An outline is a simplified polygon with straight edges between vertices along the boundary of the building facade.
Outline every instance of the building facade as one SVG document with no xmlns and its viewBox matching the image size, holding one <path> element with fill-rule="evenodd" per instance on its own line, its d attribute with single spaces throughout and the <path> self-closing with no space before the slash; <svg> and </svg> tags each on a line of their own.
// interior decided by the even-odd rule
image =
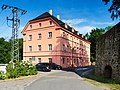
<svg viewBox="0 0 120 90">
<path fill-rule="evenodd" d="M 118 23 L 118 24 L 113 27 L 113 28 L 108 31 L 100 38 L 99 39 L 97 42 L 96 49 L 96 70 L 95 70 L 97 75 L 102 76 L 109 78 L 115 79 L 120 81 L 120 23 Z"/>
<path fill-rule="evenodd" d="M 50 10 L 48 14 L 48 12 L 46 12 L 32 20 L 29 21 L 23 30 L 22 33 L 24 37 L 23 48 L 23 60 L 27 60 L 35 64 L 42 62 L 53 62 L 66 68 L 69 67 L 74 66 L 72 67 L 82 66 L 86 66 L 91 64 L 90 61 L 90 43 L 89 41 L 85 39 L 85 37 L 69 25 L 68 25 L 60 20 L 60 16 L 58 15 L 57 14 L 57 18 L 52 15 L 52 10 Z"/>
</svg>

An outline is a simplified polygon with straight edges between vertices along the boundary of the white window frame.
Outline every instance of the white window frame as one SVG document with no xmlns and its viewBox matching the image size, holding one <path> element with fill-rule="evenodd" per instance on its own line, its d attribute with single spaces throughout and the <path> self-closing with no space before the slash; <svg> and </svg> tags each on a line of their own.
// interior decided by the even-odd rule
<svg viewBox="0 0 120 90">
<path fill-rule="evenodd" d="M 52 38 L 52 32 L 48 32 L 48 38 Z"/>
<path fill-rule="evenodd" d="M 41 51 L 42 50 L 42 46 L 40 45 L 38 45 L 38 50 Z"/>
<path fill-rule="evenodd" d="M 42 38 L 42 34 L 40 32 L 38 35 L 38 39 L 41 40 Z"/>
<path fill-rule="evenodd" d="M 51 51 L 52 51 L 52 44 L 48 44 L 48 50 Z"/>
<path fill-rule="evenodd" d="M 32 35 L 29 35 L 29 39 L 31 42 L 32 38 Z"/>
<path fill-rule="evenodd" d="M 32 46 L 29 46 L 29 50 L 31 53 L 32 49 Z"/>
</svg>

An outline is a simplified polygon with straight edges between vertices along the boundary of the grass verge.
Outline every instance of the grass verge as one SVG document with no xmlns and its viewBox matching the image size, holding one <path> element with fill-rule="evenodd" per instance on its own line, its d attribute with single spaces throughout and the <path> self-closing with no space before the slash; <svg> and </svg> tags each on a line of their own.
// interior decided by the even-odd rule
<svg viewBox="0 0 120 90">
<path fill-rule="evenodd" d="M 87 74 L 84 76 L 84 80 L 88 81 L 89 82 L 97 86 L 104 87 L 104 88 L 107 88 L 107 89 L 104 89 L 107 90 L 109 88 L 109 90 L 120 90 L 120 82 L 111 79 L 106 79 L 107 78 L 101 77 L 101 76 L 96 76 L 94 71 L 88 74 Z M 108 87 L 108 88 L 107 87 Z"/>
</svg>

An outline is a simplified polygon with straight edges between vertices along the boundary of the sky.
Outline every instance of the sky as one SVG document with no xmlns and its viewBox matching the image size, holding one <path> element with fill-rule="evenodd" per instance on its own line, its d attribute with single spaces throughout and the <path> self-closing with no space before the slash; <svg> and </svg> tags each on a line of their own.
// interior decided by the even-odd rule
<svg viewBox="0 0 120 90">
<path fill-rule="evenodd" d="M 119 22 L 119 20 L 116 20 L 112 21 L 111 17 L 110 19 L 111 14 L 108 11 L 109 6 L 110 8 L 111 3 L 107 4 L 109 5 L 103 5 L 105 4 L 101 1 L 103 0 L 0 0 L 0 6 L 1 8 L 3 4 L 11 6 L 14 6 L 27 11 L 27 12 L 25 15 L 21 15 L 19 11 L 19 15 L 20 23 L 19 32 L 19 36 L 20 38 L 23 37 L 21 33 L 21 32 L 29 20 L 30 20 L 44 13 L 45 12 L 49 12 L 50 9 L 54 10 L 53 11 L 53 15 L 56 17 L 58 13 L 60 15 L 60 19 L 68 24 L 71 23 L 74 28 L 82 34 L 84 34 L 85 35 L 88 31 L 88 33 L 94 28 L 104 28 L 108 26 L 113 26 Z M 4 37 L 6 39 L 10 39 L 12 35 L 11 21 L 8 21 L 8 26 L 7 23 L 6 17 L 12 18 L 12 14 L 11 9 L 7 8 L 8 9 L 2 10 L 0 7 L 0 37 Z"/>
</svg>

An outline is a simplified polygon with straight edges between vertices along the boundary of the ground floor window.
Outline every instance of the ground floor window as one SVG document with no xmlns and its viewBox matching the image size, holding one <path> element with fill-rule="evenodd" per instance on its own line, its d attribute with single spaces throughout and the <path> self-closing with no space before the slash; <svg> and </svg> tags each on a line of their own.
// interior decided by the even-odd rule
<svg viewBox="0 0 120 90">
<path fill-rule="evenodd" d="M 29 58 L 29 62 L 32 62 L 32 58 Z"/>
<path fill-rule="evenodd" d="M 79 64 L 79 60 L 77 58 L 77 64 Z"/>
<path fill-rule="evenodd" d="M 35 56 L 32 56 L 32 61 L 35 61 Z"/>
<path fill-rule="evenodd" d="M 41 63 L 41 58 L 38 58 L 38 62 Z"/>
<path fill-rule="evenodd" d="M 52 58 L 47 58 L 49 59 L 49 63 L 52 63 Z"/>
</svg>

